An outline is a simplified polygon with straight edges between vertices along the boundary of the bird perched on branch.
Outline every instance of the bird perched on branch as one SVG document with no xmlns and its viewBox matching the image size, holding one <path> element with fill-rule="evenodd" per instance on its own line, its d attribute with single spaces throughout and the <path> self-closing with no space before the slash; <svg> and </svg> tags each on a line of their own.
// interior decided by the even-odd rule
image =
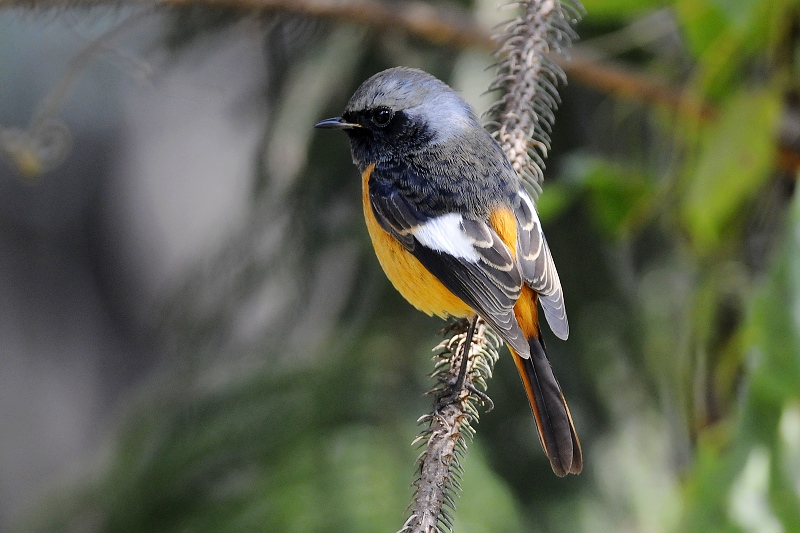
<svg viewBox="0 0 800 533">
<path fill-rule="evenodd" d="M 316 127 L 344 130 L 349 137 L 353 159 L 362 176 L 364 212 L 370 237 L 381 266 L 397 290 L 418 310 L 444 317 L 482 317 L 509 346 L 527 393 L 542 445 L 557 476 L 582 471 L 582 451 L 567 404 L 552 370 L 539 329 L 539 304 L 553 333 L 564 340 L 569 332 L 560 281 L 532 200 L 499 144 L 481 125 L 471 107 L 449 86 L 423 71 L 399 67 L 380 72 L 363 83 L 352 96 L 342 116 L 319 122 Z"/>
</svg>

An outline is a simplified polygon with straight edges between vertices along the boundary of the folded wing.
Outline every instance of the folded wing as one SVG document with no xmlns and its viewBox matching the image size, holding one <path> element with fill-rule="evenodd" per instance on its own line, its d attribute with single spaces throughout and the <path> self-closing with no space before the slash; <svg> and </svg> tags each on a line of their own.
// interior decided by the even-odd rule
<svg viewBox="0 0 800 533">
<path fill-rule="evenodd" d="M 538 216 L 532 201 L 524 190 L 519 191 L 520 200 L 515 212 L 519 224 L 517 257 L 524 281 L 536 291 L 547 321 L 554 334 L 563 341 L 569 337 L 569 327 L 566 314 L 561 283 Z"/>
<path fill-rule="evenodd" d="M 398 240 L 430 272 L 446 287 L 474 310 L 522 357 L 529 356 L 529 345 L 514 316 L 513 309 L 521 291 L 523 280 L 519 265 L 506 245 L 486 222 L 467 218 L 458 213 L 450 213 L 434 216 L 424 215 L 396 192 L 388 192 L 370 189 L 370 199 L 375 217 L 382 228 Z"/>
</svg>

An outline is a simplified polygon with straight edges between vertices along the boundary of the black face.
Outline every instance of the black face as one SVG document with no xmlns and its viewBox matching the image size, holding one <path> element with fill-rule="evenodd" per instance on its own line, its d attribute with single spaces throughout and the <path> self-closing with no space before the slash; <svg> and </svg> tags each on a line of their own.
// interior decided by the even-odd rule
<svg viewBox="0 0 800 533">
<path fill-rule="evenodd" d="M 350 139 L 354 159 L 360 164 L 365 166 L 371 164 L 400 158 L 409 151 L 423 146 L 430 140 L 431 136 L 426 130 L 425 124 L 414 120 L 403 110 L 394 110 L 385 106 L 380 106 L 370 109 L 346 112 L 341 118 L 348 123 L 361 125 L 361 128 L 351 128 L 345 130 Z"/>
</svg>

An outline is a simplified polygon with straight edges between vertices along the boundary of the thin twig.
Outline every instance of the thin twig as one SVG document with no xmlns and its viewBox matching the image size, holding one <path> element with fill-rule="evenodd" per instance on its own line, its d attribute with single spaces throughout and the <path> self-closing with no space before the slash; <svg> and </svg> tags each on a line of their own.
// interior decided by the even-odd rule
<svg viewBox="0 0 800 533">
<path fill-rule="evenodd" d="M 108 51 L 111 44 L 126 33 L 137 27 L 140 22 L 153 13 L 153 8 L 142 10 L 129 16 L 98 37 L 92 40 L 76 55 L 72 58 L 58 82 L 36 108 L 28 126 L 24 129 L 0 126 L 0 155 L 9 159 L 22 177 L 31 180 L 60 164 L 69 154 L 72 144 L 72 135 L 70 129 L 59 117 L 60 112 L 73 92 L 80 78 L 94 61 Z"/>
</svg>

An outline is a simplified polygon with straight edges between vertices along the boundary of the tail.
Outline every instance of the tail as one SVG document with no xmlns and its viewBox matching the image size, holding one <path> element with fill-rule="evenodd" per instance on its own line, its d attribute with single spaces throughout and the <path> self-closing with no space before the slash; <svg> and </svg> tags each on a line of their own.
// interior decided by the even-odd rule
<svg viewBox="0 0 800 533">
<path fill-rule="evenodd" d="M 569 473 L 578 474 L 582 469 L 582 455 L 580 443 L 566 402 L 560 387 L 554 375 L 543 344 L 537 335 L 530 339 L 530 357 L 525 359 L 512 350 L 514 360 L 525 387 L 537 427 L 541 443 L 555 473 L 561 477 Z"/>
</svg>

